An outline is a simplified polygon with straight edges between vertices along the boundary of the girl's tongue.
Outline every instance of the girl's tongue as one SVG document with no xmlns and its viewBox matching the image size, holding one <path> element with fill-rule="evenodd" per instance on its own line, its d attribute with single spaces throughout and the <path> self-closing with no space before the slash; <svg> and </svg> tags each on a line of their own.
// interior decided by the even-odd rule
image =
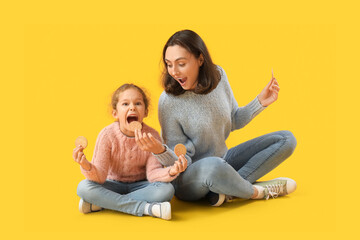
<svg viewBox="0 0 360 240">
<path fill-rule="evenodd" d="M 129 124 L 134 121 L 137 121 L 138 119 L 138 117 L 134 116 L 129 116 L 128 118 L 127 116 L 127 121 Z"/>
</svg>

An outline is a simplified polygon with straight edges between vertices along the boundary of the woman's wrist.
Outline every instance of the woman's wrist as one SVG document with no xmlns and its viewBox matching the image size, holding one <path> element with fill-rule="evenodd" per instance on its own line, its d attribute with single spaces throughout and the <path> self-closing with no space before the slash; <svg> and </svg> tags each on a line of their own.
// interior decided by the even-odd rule
<svg viewBox="0 0 360 240">
<path fill-rule="evenodd" d="M 264 105 L 261 100 L 259 96 L 257 96 L 257 98 L 262 107 L 265 107 L 267 106 L 264 106 Z"/>
</svg>

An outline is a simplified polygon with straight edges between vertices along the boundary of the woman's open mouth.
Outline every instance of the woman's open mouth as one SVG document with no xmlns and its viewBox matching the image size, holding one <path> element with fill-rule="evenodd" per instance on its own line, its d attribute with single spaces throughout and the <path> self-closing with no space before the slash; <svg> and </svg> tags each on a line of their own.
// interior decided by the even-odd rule
<svg viewBox="0 0 360 240">
<path fill-rule="evenodd" d="M 183 78 L 179 78 L 177 79 L 179 82 L 181 86 L 185 85 L 187 78 L 185 77 Z"/>
</svg>

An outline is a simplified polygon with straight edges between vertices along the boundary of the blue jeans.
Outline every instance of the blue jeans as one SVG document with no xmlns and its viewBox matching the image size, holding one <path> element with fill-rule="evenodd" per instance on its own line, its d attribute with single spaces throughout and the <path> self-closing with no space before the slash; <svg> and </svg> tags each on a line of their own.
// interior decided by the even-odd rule
<svg viewBox="0 0 360 240">
<path fill-rule="evenodd" d="M 111 180 L 107 180 L 103 185 L 86 179 L 80 182 L 77 189 L 77 194 L 85 201 L 96 205 L 106 209 L 114 210 L 138 216 L 142 216 L 144 212 L 145 204 L 149 202 L 159 202 L 170 201 L 174 194 L 174 188 L 170 183 L 158 182 L 151 183 L 147 181 L 140 181 L 131 183 L 127 183 Z"/>
<path fill-rule="evenodd" d="M 201 199 L 210 191 L 224 194 L 241 198 L 248 199 L 253 195 L 253 188 L 251 184 L 275 168 L 292 154 L 297 144 L 295 137 L 290 131 L 278 131 L 248 141 L 228 150 L 224 158 L 216 157 L 208 157 L 199 160 L 190 165 L 178 178 L 173 181 L 176 196 L 180 199 L 188 201 L 193 201 Z"/>
</svg>

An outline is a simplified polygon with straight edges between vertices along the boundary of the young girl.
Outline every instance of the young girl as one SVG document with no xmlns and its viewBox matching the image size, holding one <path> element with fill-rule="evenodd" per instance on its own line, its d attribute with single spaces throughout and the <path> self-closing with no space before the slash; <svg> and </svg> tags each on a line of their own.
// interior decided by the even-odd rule
<svg viewBox="0 0 360 240">
<path fill-rule="evenodd" d="M 148 115 L 148 99 L 143 90 L 134 84 L 124 84 L 115 91 L 112 98 L 113 115 L 116 121 L 103 129 L 97 139 L 92 161 L 88 162 L 83 152 L 83 146 L 76 147 L 73 152 L 73 158 L 81 167 L 81 172 L 87 178 L 79 183 L 77 193 L 81 198 L 79 205 L 80 212 L 85 213 L 102 210 L 102 208 L 114 210 L 138 216 L 149 215 L 167 220 L 171 219 L 171 206 L 169 202 L 173 196 L 174 190 L 170 182 L 186 169 L 187 161 L 182 154 L 172 166 L 164 168 L 154 156 L 165 151 L 165 147 L 161 143 L 160 136 L 155 130 L 143 123 L 143 119 Z M 129 124 L 134 121 L 142 122 L 142 130 L 133 130 Z"/>
<path fill-rule="evenodd" d="M 280 89 L 277 80 L 273 77 L 266 87 L 250 103 L 243 107 L 239 107 L 236 101 L 224 70 L 213 63 L 205 44 L 199 35 L 190 30 L 183 30 L 176 33 L 169 38 L 163 49 L 163 56 L 164 69 L 162 81 L 165 90 L 159 98 L 159 118 L 162 130 L 163 139 L 169 148 L 157 157 L 165 165 L 171 165 L 174 161 L 168 161 L 171 157 L 174 146 L 179 143 L 184 144 L 188 150 L 186 157 L 191 165 L 173 183 L 177 198 L 188 201 L 194 201 L 206 196 L 213 206 L 219 206 L 225 201 L 227 196 L 233 196 L 248 199 L 266 199 L 289 194 L 297 188 L 294 180 L 287 178 L 279 178 L 259 183 L 255 181 L 269 172 L 290 156 L 296 147 L 296 139 L 290 131 L 280 131 L 267 134 L 240 144 L 228 150 L 225 142 L 231 131 L 239 129 L 246 125 L 257 115 L 276 100 Z"/>
</svg>

